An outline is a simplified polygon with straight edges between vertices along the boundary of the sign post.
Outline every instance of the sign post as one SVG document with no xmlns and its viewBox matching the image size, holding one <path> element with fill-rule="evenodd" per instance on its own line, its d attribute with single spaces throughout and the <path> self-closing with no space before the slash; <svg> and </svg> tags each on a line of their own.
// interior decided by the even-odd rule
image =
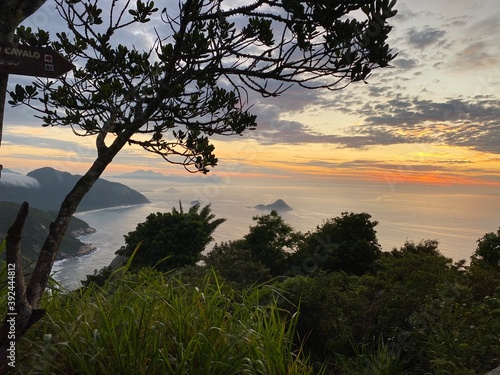
<svg viewBox="0 0 500 375">
<path fill-rule="evenodd" d="M 55 78 L 73 69 L 73 64 L 65 59 L 54 50 L 46 47 L 34 47 L 12 43 L 5 45 L 0 45 L 0 73 Z"/>
<path fill-rule="evenodd" d="M 0 44 L 0 76 L 2 84 L 5 88 L 0 91 L 0 146 L 2 137 L 4 109 L 4 105 L 6 97 L 6 91 L 8 75 L 12 74 L 51 78 L 55 78 L 63 74 L 68 72 L 74 68 L 73 64 L 64 58 L 51 48 L 45 47 L 34 47 L 13 43 Z M 0 179 L 1 177 L 1 166 L 0 164 Z"/>
</svg>

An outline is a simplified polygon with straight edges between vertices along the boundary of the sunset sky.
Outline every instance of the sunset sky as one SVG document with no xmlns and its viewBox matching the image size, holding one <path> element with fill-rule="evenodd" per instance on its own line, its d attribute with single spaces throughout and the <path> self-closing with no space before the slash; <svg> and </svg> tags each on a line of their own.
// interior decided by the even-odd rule
<svg viewBox="0 0 500 375">
<path fill-rule="evenodd" d="M 258 129 L 241 137 L 218 139 L 214 141 L 220 164 L 212 173 L 255 178 L 309 178 L 380 181 L 390 184 L 405 183 L 452 185 L 461 184 L 500 187 L 500 3 L 496 0 L 467 1 L 463 0 L 398 0 L 396 7 L 400 13 L 390 21 L 394 28 L 389 42 L 394 51 L 398 53 L 392 68 L 375 70 L 367 84 L 354 84 L 344 90 L 333 92 L 293 88 L 276 99 L 255 99 L 253 110 L 258 116 Z M 95 157 L 94 139 L 76 137 L 68 128 L 43 128 L 27 109 L 7 106 L 2 145 L 0 149 L 0 163 L 6 168 L 25 173 L 36 168 L 47 166 L 73 173 L 83 173 Z M 180 167 L 166 164 L 160 157 L 129 147 L 117 157 L 105 174 L 109 175 L 141 169 L 149 169 L 166 174 L 188 173 Z M 60 20 L 50 1 L 26 24 L 34 28 L 54 28 Z M 10 85 L 30 82 L 28 77 L 10 76 Z"/>
</svg>

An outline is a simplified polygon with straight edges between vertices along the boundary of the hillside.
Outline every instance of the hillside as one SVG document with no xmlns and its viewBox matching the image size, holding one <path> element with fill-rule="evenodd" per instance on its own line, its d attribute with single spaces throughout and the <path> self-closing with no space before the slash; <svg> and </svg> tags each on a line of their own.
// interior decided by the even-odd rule
<svg viewBox="0 0 500 375">
<path fill-rule="evenodd" d="M 0 200 L 21 203 L 26 201 L 33 207 L 47 211 L 58 211 L 64 198 L 71 190 L 81 176 L 60 171 L 47 167 L 29 172 L 26 176 L 10 173 L 3 173 L 0 182 Z M 103 179 L 98 179 L 79 205 L 77 211 L 83 211 L 111 207 L 149 203 L 149 200 L 142 194 L 122 184 L 114 182 L 110 182 Z"/>
<path fill-rule="evenodd" d="M 28 259 L 27 263 L 36 260 L 41 247 L 48 233 L 50 223 L 55 219 L 55 214 L 30 207 L 28 216 L 22 234 L 21 247 L 23 256 Z M 67 233 L 64 238 L 56 260 L 81 255 L 85 252 L 92 251 L 94 248 L 81 242 L 77 237 L 82 234 L 96 231 L 82 220 L 73 217 L 70 223 Z M 2 219 L 0 222 L 0 242 L 4 239 L 10 226 L 12 225 L 19 210 L 21 204 L 10 202 L 0 202 L 0 216 Z M 4 253 L 0 256 L 4 257 Z"/>
</svg>

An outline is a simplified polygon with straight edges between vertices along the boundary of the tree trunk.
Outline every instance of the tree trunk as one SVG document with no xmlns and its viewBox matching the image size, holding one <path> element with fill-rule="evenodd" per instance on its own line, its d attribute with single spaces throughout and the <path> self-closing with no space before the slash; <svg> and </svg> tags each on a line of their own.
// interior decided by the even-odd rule
<svg viewBox="0 0 500 375">
<path fill-rule="evenodd" d="M 84 176 L 82 176 L 70 193 L 69 192 L 62 204 L 56 219 L 50 226 L 49 234 L 41 250 L 34 270 L 31 276 L 27 291 L 27 298 L 29 303 L 35 308 L 37 307 L 47 284 L 54 261 L 61 242 L 67 229 L 68 225 L 80 202 L 111 162 L 114 157 L 123 146 L 124 142 L 119 148 L 113 151 L 109 148 L 101 151 L 91 167 Z"/>
<path fill-rule="evenodd" d="M 5 107 L 5 103 L 7 92 L 8 79 L 9 75 L 4 73 L 0 73 L 0 146 L 1 146 L 3 130 L 4 117 Z M 0 174 L 1 172 L 1 167 L 0 169 Z"/>
<path fill-rule="evenodd" d="M 24 280 L 20 269 L 16 269 L 16 295 L 24 289 L 23 298 L 20 302 L 16 302 L 16 332 L 15 339 L 19 340 L 23 333 L 32 325 L 42 318 L 45 312 L 37 308 L 45 290 L 56 255 L 70 221 L 80 202 L 104 171 L 125 144 L 128 138 L 119 136 L 110 147 L 102 146 L 98 148 L 98 156 L 85 175 L 80 178 L 70 193 L 65 197 L 57 217 L 50 227 L 49 233 L 41 250 L 34 270 L 31 276 L 27 289 L 24 285 Z M 7 361 L 7 354 L 11 340 L 3 340 L 3 337 L 7 337 L 10 327 L 8 320 L 10 315 L 8 313 L 0 331 L 0 352 L 0 369 Z M 19 225 L 16 218 L 15 229 L 12 235 L 12 246 L 15 246 L 15 254 L 20 265 L 20 251 L 19 247 L 20 233 L 23 224 Z M 17 285 L 18 280 L 21 284 Z"/>
<path fill-rule="evenodd" d="M 9 347 L 15 351 L 15 343 L 22 331 L 27 325 L 32 314 L 32 308 L 27 301 L 26 294 L 26 288 L 22 271 L 22 263 L 20 247 L 21 234 L 28 212 L 28 204 L 24 201 L 14 222 L 8 231 L 6 238 L 6 246 L 7 284 L 7 310 L 6 317 L 0 331 L 0 358 L 6 358 Z"/>
</svg>

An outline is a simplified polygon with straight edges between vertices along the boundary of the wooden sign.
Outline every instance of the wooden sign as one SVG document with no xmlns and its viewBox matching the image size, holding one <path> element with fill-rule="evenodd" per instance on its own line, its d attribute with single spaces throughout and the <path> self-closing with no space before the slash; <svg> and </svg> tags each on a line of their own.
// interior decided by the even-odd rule
<svg viewBox="0 0 500 375">
<path fill-rule="evenodd" d="M 55 51 L 50 48 L 34 47 L 12 43 L 7 45 L 0 45 L 0 73 L 42 77 L 55 78 L 73 69 L 73 64 L 65 59 Z"/>
</svg>

